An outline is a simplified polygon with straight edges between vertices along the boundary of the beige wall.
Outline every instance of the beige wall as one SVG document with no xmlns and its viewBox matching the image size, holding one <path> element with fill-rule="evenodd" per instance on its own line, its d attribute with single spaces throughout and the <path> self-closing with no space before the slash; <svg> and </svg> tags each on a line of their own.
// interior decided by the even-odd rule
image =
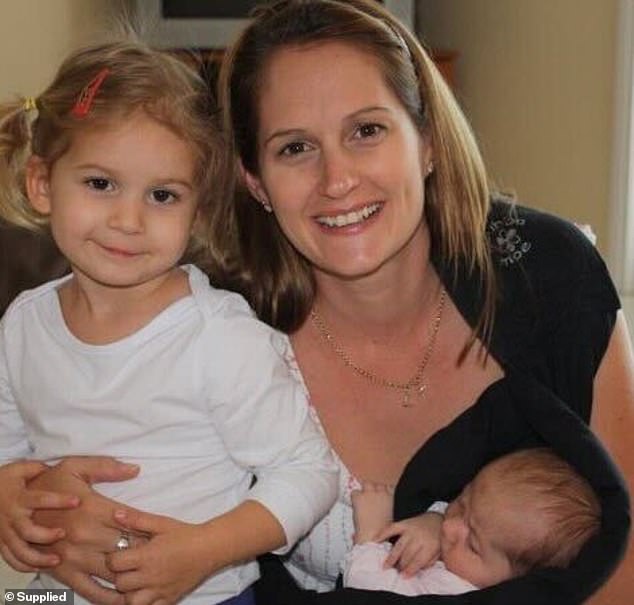
<svg viewBox="0 0 634 605">
<path fill-rule="evenodd" d="M 593 226 L 599 238 L 599 247 L 607 251 L 608 215 L 612 135 L 617 0 L 418 0 L 418 30 L 431 46 L 455 49 L 459 54 L 457 66 L 457 92 L 477 134 L 493 176 L 501 187 L 514 190 L 523 202 Z"/>
<path fill-rule="evenodd" d="M 52 77 L 61 59 L 72 49 L 93 39 L 96 31 L 103 27 L 108 10 L 115 2 L 104 0 L 1 0 L 0 5 L 0 98 L 4 99 L 9 95 L 15 94 L 36 96 Z"/>
</svg>

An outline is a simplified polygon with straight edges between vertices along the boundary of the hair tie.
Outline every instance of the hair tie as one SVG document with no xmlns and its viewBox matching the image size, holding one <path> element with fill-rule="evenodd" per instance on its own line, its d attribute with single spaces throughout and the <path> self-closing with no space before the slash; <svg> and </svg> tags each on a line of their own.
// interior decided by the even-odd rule
<svg viewBox="0 0 634 605">
<path fill-rule="evenodd" d="M 106 77 L 110 72 L 110 68 L 103 68 L 98 73 L 81 92 L 76 102 L 71 111 L 72 115 L 78 118 L 83 118 L 87 116 L 90 111 L 94 99 Z"/>
<path fill-rule="evenodd" d="M 36 99 L 30 96 L 25 98 L 23 106 L 23 109 L 25 112 L 29 112 L 37 109 Z"/>
</svg>

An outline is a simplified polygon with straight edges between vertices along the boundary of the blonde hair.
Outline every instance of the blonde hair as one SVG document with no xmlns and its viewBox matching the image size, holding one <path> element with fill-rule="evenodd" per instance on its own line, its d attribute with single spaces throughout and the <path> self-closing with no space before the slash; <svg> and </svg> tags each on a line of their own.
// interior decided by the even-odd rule
<svg viewBox="0 0 634 605">
<path fill-rule="evenodd" d="M 488 181 L 481 156 L 470 128 L 447 85 L 431 59 L 414 36 L 395 18 L 377 3 L 370 0 L 280 0 L 256 11 L 255 18 L 229 50 L 221 69 L 218 96 L 224 115 L 224 126 L 236 164 L 233 176 L 227 183 L 227 192 L 212 224 L 210 244 L 215 264 L 209 268 L 212 273 L 228 276 L 228 285 L 244 294 L 262 319 L 290 333 L 303 323 L 313 303 L 315 287 L 311 266 L 292 246 L 282 232 L 274 216 L 263 212 L 249 195 L 237 172 L 237 158 L 250 173 L 258 174 L 257 147 L 259 91 L 264 71 L 272 55 L 284 47 L 337 40 L 358 46 L 377 58 L 387 84 L 403 105 L 420 132 L 429 136 L 433 150 L 435 171 L 426 181 L 425 213 L 432 237 L 432 245 L 454 270 L 454 277 L 461 264 L 482 280 L 484 306 L 473 336 L 483 335 L 487 340 L 493 323 L 495 280 L 485 233 L 489 204 Z"/>
<path fill-rule="evenodd" d="M 517 451 L 492 462 L 485 469 L 494 475 L 495 489 L 513 494 L 513 498 L 537 513 L 543 520 L 545 535 L 536 537 L 529 543 L 521 544 L 509 539 L 506 554 L 515 573 L 519 576 L 537 567 L 567 567 L 577 555 L 589 538 L 598 532 L 601 520 L 601 508 L 598 498 L 589 483 L 568 463 L 547 448 L 538 448 Z"/>
<path fill-rule="evenodd" d="M 212 105 L 208 87 L 194 69 L 170 54 L 154 50 L 139 41 L 117 41 L 81 48 L 65 59 L 52 82 L 34 101 L 20 99 L 0 105 L 0 217 L 11 224 L 33 230 L 45 229 L 49 221 L 30 206 L 25 189 L 25 165 L 31 154 L 39 155 L 50 167 L 69 149 L 74 134 L 82 130 L 108 125 L 109 121 L 123 118 L 138 110 L 142 110 L 190 144 L 196 157 L 195 184 L 199 192 L 199 212 L 204 227 L 213 201 L 212 191 L 219 186 L 223 154 L 219 135 L 214 127 Z M 104 68 L 108 71 L 84 117 L 77 117 L 72 111 L 83 91 Z M 204 248 L 202 234 L 189 244 L 193 251 Z"/>
</svg>

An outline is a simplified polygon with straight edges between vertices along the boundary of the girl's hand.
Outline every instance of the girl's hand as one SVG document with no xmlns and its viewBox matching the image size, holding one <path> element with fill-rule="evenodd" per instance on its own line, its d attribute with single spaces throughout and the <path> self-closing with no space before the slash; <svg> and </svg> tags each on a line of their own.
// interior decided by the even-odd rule
<svg viewBox="0 0 634 605">
<path fill-rule="evenodd" d="M 57 565 L 61 558 L 55 554 L 46 554 L 37 550 L 34 545 L 48 545 L 64 537 L 65 531 L 59 527 L 38 525 L 33 519 L 34 510 L 43 509 L 70 509 L 78 506 L 79 498 L 74 495 L 58 493 L 45 490 L 27 489 L 27 483 L 50 469 L 40 462 L 30 461 L 22 461 L 0 466 L 0 537 L 0 553 L 8 565 L 19 572 L 32 572 Z"/>
<path fill-rule="evenodd" d="M 440 556 L 440 533 L 443 516 L 433 512 L 428 512 L 421 515 L 390 524 L 379 535 L 376 541 L 385 541 L 398 536 L 398 540 L 394 545 L 384 563 L 384 568 L 395 567 L 406 577 L 411 577 L 421 570 L 434 563 Z"/>
<path fill-rule="evenodd" d="M 170 605 L 177 602 L 189 593 L 211 574 L 209 557 L 204 554 L 210 547 L 203 543 L 208 539 L 199 525 L 186 523 L 162 516 L 136 512 L 131 514 L 118 510 L 115 517 L 123 527 L 136 533 L 150 535 L 150 540 L 146 544 L 108 555 L 107 564 L 110 570 L 116 574 L 115 583 L 116 589 L 125 594 L 125 605 L 148 605 L 155 603 Z"/>
</svg>

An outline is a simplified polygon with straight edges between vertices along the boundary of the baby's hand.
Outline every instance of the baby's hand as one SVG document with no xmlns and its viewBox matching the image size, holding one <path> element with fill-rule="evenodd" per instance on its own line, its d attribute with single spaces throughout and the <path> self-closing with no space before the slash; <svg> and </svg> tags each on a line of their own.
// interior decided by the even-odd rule
<svg viewBox="0 0 634 605">
<path fill-rule="evenodd" d="M 393 495 L 394 490 L 392 486 L 368 482 L 363 482 L 361 490 L 353 491 L 351 495 L 355 529 L 354 543 L 359 544 L 371 541 L 378 541 L 377 537 L 386 526 L 392 521 Z"/>
<path fill-rule="evenodd" d="M 410 577 L 432 564 L 440 557 L 440 533 L 443 516 L 433 512 L 428 512 L 417 516 L 393 523 L 383 529 L 377 536 L 377 541 L 385 541 L 398 536 L 398 540 L 394 545 L 384 563 L 384 568 L 395 567 L 406 577 Z"/>
</svg>

